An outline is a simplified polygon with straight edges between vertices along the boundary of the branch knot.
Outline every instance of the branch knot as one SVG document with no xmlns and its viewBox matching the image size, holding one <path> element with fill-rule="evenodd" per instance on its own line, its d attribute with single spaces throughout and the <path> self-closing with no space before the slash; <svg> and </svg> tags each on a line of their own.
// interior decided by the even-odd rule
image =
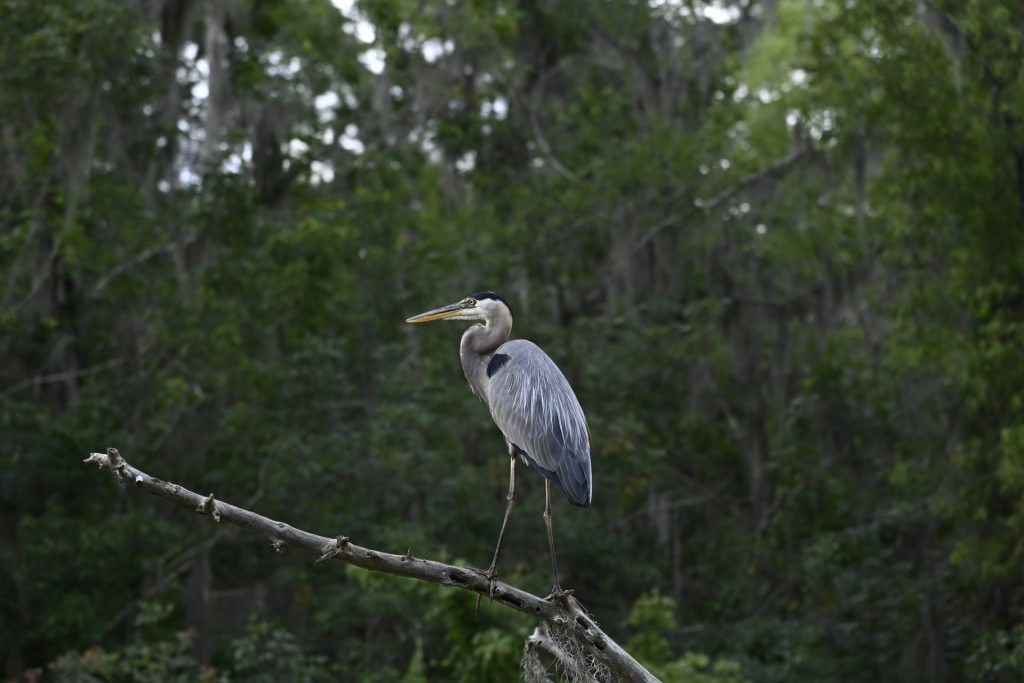
<svg viewBox="0 0 1024 683">
<path fill-rule="evenodd" d="M 317 563 L 337 557 L 341 553 L 343 549 L 349 542 L 349 537 L 341 535 L 335 538 L 333 543 L 329 545 L 320 557 L 316 561 Z"/>
<path fill-rule="evenodd" d="M 210 493 L 197 507 L 195 511 L 198 513 L 208 515 L 212 517 L 218 523 L 221 519 L 221 515 L 217 508 L 216 502 L 213 493 Z"/>
</svg>

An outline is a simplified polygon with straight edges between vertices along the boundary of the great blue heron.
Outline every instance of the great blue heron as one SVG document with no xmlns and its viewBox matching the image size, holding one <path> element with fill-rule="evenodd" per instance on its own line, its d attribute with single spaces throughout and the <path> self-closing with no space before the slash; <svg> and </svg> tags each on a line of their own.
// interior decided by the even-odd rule
<svg viewBox="0 0 1024 683">
<path fill-rule="evenodd" d="M 511 459 L 507 505 L 492 562 L 485 576 L 494 581 L 504 533 L 515 498 L 515 468 L 517 456 L 545 477 L 545 509 L 543 515 L 547 531 L 556 594 L 560 592 L 552 527 L 550 486 L 554 485 L 575 505 L 588 508 L 592 499 L 592 480 L 588 429 L 583 411 L 565 376 L 541 348 L 527 340 L 509 340 L 513 319 L 512 309 L 504 298 L 492 292 L 481 292 L 455 303 L 408 318 L 407 323 L 420 323 L 443 319 L 476 322 L 463 333 L 460 345 L 460 356 L 465 375 L 473 392 L 483 400 L 506 440 Z"/>
</svg>

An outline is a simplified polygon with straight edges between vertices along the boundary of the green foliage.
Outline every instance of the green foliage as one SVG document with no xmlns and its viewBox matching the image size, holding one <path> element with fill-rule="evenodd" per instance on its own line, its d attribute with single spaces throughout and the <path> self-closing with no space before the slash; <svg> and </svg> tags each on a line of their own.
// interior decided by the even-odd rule
<svg viewBox="0 0 1024 683">
<path fill-rule="evenodd" d="M 333 680 L 324 656 L 306 654 L 297 643 L 294 635 L 286 630 L 261 621 L 252 621 L 245 634 L 231 642 L 229 663 L 222 669 L 199 665 L 191 652 L 195 634 L 191 631 L 180 632 L 168 641 L 139 641 L 114 652 L 92 647 L 83 653 L 66 653 L 47 667 L 48 679 L 61 683 L 80 683 L 86 681 L 102 681 L 106 683 L 180 683 L 191 681 L 206 683 L 254 682 L 287 680 L 305 683 Z M 166 617 L 166 610 L 160 607 L 156 613 L 137 620 L 139 626 L 160 621 Z"/>
<path fill-rule="evenodd" d="M 713 659 L 703 654 L 688 651 L 680 657 L 674 656 L 668 639 L 677 629 L 675 600 L 655 593 L 640 597 L 633 606 L 624 624 L 634 632 L 627 644 L 627 650 L 641 661 L 660 679 L 666 683 L 744 683 L 749 680 L 744 677 L 739 662 L 724 658 Z"/>
<path fill-rule="evenodd" d="M 633 606 L 624 624 L 636 632 L 627 643 L 627 650 L 643 661 L 659 662 L 669 659 L 671 655 L 671 649 L 666 636 L 677 629 L 675 614 L 675 601 L 668 597 L 661 596 L 656 592 L 648 596 L 641 596 Z"/>
<path fill-rule="evenodd" d="M 516 335 L 540 342 L 570 378 L 590 419 L 596 486 L 591 510 L 554 503 L 563 578 L 607 629 L 667 681 L 1019 680 L 1024 548 L 1024 157 L 1021 3 L 891 2 L 412 2 L 408 0 L 222 2 L 0 1 L 0 428 L 7 458 L 0 477 L 0 639 L 6 677 L 115 681 L 230 680 L 515 681 L 530 619 L 453 591 L 272 554 L 260 540 L 221 532 L 82 468 L 83 454 L 111 444 L 151 472 L 320 533 L 343 533 L 376 547 L 478 565 L 490 558 L 508 484 L 504 442 L 460 378 L 454 327 L 405 328 L 405 316 L 485 288 L 503 292 L 517 309 Z M 550 589 L 539 477 L 524 471 L 501 565 L 502 577 L 540 594 Z"/>
<path fill-rule="evenodd" d="M 197 663 L 190 652 L 194 634 L 183 631 L 171 640 L 151 643 L 136 643 L 116 652 L 106 652 L 98 648 L 88 650 L 81 654 L 67 653 L 47 668 L 57 683 L 83 683 L 87 681 L 101 681 L 113 683 L 185 683 L 191 681 L 200 681 L 204 683 L 227 683 L 229 679 L 209 668 L 197 671 Z"/>
<path fill-rule="evenodd" d="M 1024 627 L 1018 626 L 1010 630 L 996 632 L 980 639 L 974 652 L 968 657 L 968 668 L 972 680 L 981 681 L 1007 681 L 1018 680 L 1024 672 Z"/>
<path fill-rule="evenodd" d="M 282 628 L 274 626 L 266 622 L 255 621 L 250 624 L 246 634 L 231 643 L 231 672 L 236 679 L 260 683 L 285 680 L 307 683 L 330 680 L 326 657 L 319 655 L 306 655 L 293 634 Z"/>
</svg>

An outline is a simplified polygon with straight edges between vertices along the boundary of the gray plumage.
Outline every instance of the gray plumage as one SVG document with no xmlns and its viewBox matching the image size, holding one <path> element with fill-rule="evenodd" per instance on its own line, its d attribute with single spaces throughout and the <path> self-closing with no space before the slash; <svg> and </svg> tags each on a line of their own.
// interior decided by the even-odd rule
<svg viewBox="0 0 1024 683">
<path fill-rule="evenodd" d="M 509 360 L 489 380 L 484 395 L 492 416 L 510 444 L 527 463 L 558 487 L 574 505 L 587 507 L 591 504 L 592 484 L 587 425 L 582 409 L 564 376 L 547 354 L 529 340 L 512 340 L 500 346 L 496 353 L 509 355 Z"/>
<path fill-rule="evenodd" d="M 495 422 L 506 438 L 512 455 L 516 455 L 554 484 L 574 505 L 588 507 L 592 499 L 592 481 L 588 429 L 583 411 L 565 376 L 547 354 L 535 344 L 526 340 L 505 341 L 511 332 L 512 318 L 510 309 L 500 301 L 481 299 L 487 313 L 486 321 L 466 329 L 460 344 L 460 357 L 466 377 L 472 389 L 487 405 Z M 509 357 L 489 377 L 488 370 L 494 357 L 503 355 Z"/>
</svg>

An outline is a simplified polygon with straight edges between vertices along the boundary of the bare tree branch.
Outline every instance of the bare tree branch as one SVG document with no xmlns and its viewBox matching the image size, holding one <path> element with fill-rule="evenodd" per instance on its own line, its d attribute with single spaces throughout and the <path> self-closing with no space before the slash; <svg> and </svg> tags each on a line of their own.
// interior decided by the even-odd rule
<svg viewBox="0 0 1024 683">
<path fill-rule="evenodd" d="M 65 371 L 46 375 L 38 375 L 28 378 L 17 383 L 0 393 L 0 400 L 6 399 L 12 395 L 30 387 L 38 388 L 43 385 L 84 377 L 99 373 L 127 362 L 125 358 L 115 358 L 102 363 L 82 369 Z"/>
<path fill-rule="evenodd" d="M 514 99 L 525 112 L 536 144 L 550 165 L 558 175 L 571 182 L 576 182 L 579 178 L 559 160 L 543 131 L 537 117 L 538 102 L 543 96 L 546 83 L 552 74 L 562 69 L 569 58 L 557 65 L 550 71 L 541 75 L 534 87 L 532 94 L 513 94 Z"/>
<path fill-rule="evenodd" d="M 208 516 L 215 522 L 226 522 L 262 533 L 270 538 L 273 549 L 280 551 L 288 545 L 319 553 L 319 561 L 336 559 L 362 568 L 465 590 L 491 597 L 493 601 L 541 619 L 552 628 L 568 631 L 583 650 L 624 681 L 650 683 L 658 680 L 617 643 L 604 633 L 570 592 L 542 598 L 500 581 L 489 582 L 482 570 L 456 566 L 414 557 L 411 551 L 402 556 L 359 546 L 342 535 L 331 538 L 311 533 L 216 499 L 213 494 L 202 496 L 181 486 L 155 478 L 128 464 L 114 448 L 108 448 L 106 454 L 92 453 L 84 461 L 110 470 L 121 483 L 133 483 L 138 487 L 180 506 Z"/>
<path fill-rule="evenodd" d="M 707 199 L 698 200 L 698 207 L 707 210 L 713 210 L 742 193 L 782 179 L 803 162 L 818 156 L 820 152 L 809 146 L 804 146 L 783 159 L 774 163 L 763 169 L 740 178 L 737 183 L 714 197 Z"/>
<path fill-rule="evenodd" d="M 179 248 L 179 244 L 175 242 L 169 242 L 146 249 L 130 259 L 119 264 L 112 268 L 102 277 L 93 284 L 88 293 L 89 299 L 95 299 L 99 297 L 110 283 L 129 269 L 144 263 L 155 257 L 173 252 Z M 186 246 L 194 240 L 185 240 Z"/>
</svg>

